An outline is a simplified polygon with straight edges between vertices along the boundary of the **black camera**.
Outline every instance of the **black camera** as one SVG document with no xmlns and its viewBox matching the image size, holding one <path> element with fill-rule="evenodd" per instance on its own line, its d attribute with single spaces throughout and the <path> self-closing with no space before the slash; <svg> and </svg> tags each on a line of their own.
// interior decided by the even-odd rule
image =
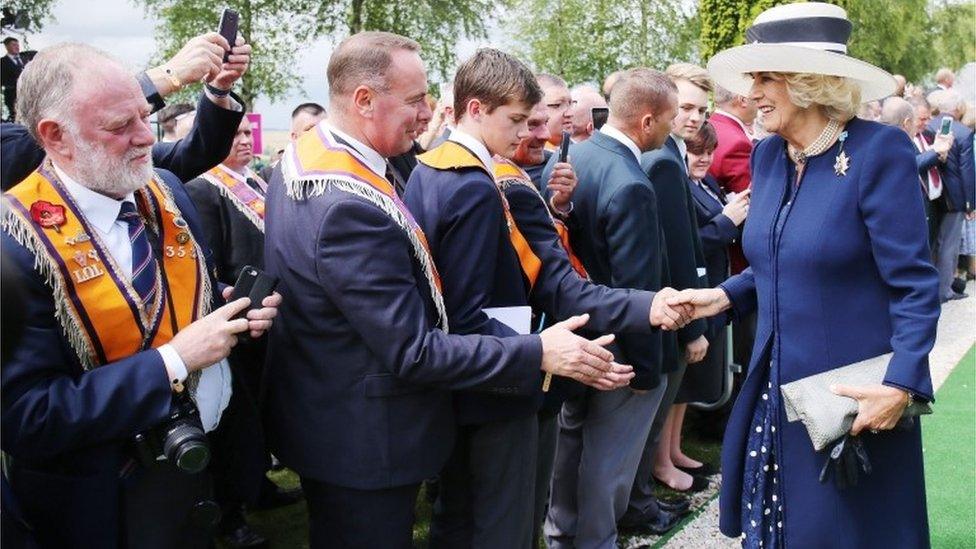
<svg viewBox="0 0 976 549">
<path fill-rule="evenodd" d="M 135 435 L 135 447 L 139 463 L 148 468 L 158 467 L 162 458 L 168 460 L 179 470 L 188 474 L 194 474 L 203 471 L 209 462 L 210 452 L 208 441 L 202 425 L 198 409 L 189 396 L 188 391 L 174 394 L 171 414 L 165 422 L 145 432 Z"/>
</svg>

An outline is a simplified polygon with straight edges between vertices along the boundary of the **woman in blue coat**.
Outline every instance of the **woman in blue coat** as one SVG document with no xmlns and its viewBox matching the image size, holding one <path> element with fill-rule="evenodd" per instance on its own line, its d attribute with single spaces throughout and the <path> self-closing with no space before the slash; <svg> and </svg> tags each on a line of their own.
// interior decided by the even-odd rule
<svg viewBox="0 0 976 549">
<path fill-rule="evenodd" d="M 670 303 L 694 305 L 696 316 L 711 316 L 729 308 L 735 316 L 758 309 L 758 325 L 752 363 L 730 418 L 722 450 L 721 530 L 725 535 L 743 537 L 744 547 L 822 548 L 929 547 L 919 423 L 906 430 L 893 428 L 909 402 L 933 399 L 927 356 L 934 342 L 939 311 L 937 274 L 930 261 L 922 203 L 918 198 L 913 146 L 903 131 L 854 118 L 858 104 L 890 95 L 895 85 L 890 74 L 844 54 L 851 27 L 843 9 L 824 3 L 780 5 L 761 14 L 747 33 L 747 45 L 720 52 L 709 61 L 709 71 L 720 86 L 755 99 L 771 136 L 757 145 L 752 156 L 752 199 L 742 243 L 751 268 L 713 289 L 688 291 Z M 859 413 L 850 432 L 863 440 L 874 471 L 844 491 L 818 477 L 827 456 L 816 452 L 801 422 L 787 423 L 779 385 L 893 351 L 883 384 L 833 389 L 858 401 Z"/>
</svg>

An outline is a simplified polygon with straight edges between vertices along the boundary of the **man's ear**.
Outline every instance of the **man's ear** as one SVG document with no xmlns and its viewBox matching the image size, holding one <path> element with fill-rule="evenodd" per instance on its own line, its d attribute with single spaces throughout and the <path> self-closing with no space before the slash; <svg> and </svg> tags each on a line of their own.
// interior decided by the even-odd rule
<svg viewBox="0 0 976 549">
<path fill-rule="evenodd" d="M 44 149 L 53 151 L 63 156 L 70 156 L 72 147 L 72 143 L 63 125 L 54 120 L 45 118 L 38 122 L 37 127 L 37 134 L 41 145 Z"/>
<path fill-rule="evenodd" d="M 371 117 L 374 109 L 375 95 L 372 89 L 367 86 L 359 86 L 352 92 L 352 102 L 354 110 L 362 116 L 367 117 Z"/>
<path fill-rule="evenodd" d="M 471 98 L 465 105 L 465 109 L 462 115 L 473 121 L 480 121 L 481 119 L 487 112 L 486 106 L 477 98 Z"/>
</svg>

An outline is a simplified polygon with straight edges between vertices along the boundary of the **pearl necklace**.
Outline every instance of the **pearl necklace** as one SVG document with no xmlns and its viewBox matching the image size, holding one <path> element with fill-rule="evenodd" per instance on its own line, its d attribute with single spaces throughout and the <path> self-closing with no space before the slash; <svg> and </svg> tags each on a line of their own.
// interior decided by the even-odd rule
<svg viewBox="0 0 976 549">
<path fill-rule="evenodd" d="M 809 157 L 815 156 L 822 153 L 832 146 L 842 126 L 840 122 L 834 119 L 829 119 L 827 124 L 817 139 L 802 151 L 797 151 L 792 145 L 788 145 L 788 154 L 795 164 L 800 165 L 804 165 Z"/>
</svg>

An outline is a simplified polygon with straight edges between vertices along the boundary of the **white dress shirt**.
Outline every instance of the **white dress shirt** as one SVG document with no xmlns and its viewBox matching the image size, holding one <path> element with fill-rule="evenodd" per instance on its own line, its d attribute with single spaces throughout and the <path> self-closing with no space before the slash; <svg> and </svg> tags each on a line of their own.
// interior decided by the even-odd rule
<svg viewBox="0 0 976 549">
<path fill-rule="evenodd" d="M 460 144 L 474 153 L 490 174 L 494 174 L 494 163 L 491 154 L 483 143 L 459 128 L 455 128 L 448 138 L 448 140 Z"/>
<path fill-rule="evenodd" d="M 385 178 L 387 164 L 387 160 L 375 150 L 353 137 L 329 124 L 324 120 L 320 122 L 323 130 L 332 132 L 337 137 L 344 141 L 351 146 L 371 170 L 381 177 Z"/>
<path fill-rule="evenodd" d="M 609 137 L 625 145 L 634 155 L 638 163 L 640 162 L 641 152 L 639 148 L 631 138 L 618 129 L 606 123 L 599 131 Z"/>
<path fill-rule="evenodd" d="M 126 276 L 131 277 L 132 247 L 128 233 L 128 224 L 117 219 L 124 201 L 135 203 L 132 192 L 120 201 L 98 193 L 75 181 L 55 164 L 54 171 L 87 220 L 97 232 L 106 249 Z M 227 407 L 232 392 L 229 366 L 226 359 L 202 370 L 196 392 L 195 399 L 205 431 L 211 431 L 216 428 L 222 413 Z M 184 361 L 170 344 L 165 344 L 155 349 L 162 356 L 169 380 L 177 379 L 182 382 L 188 376 Z"/>
</svg>

